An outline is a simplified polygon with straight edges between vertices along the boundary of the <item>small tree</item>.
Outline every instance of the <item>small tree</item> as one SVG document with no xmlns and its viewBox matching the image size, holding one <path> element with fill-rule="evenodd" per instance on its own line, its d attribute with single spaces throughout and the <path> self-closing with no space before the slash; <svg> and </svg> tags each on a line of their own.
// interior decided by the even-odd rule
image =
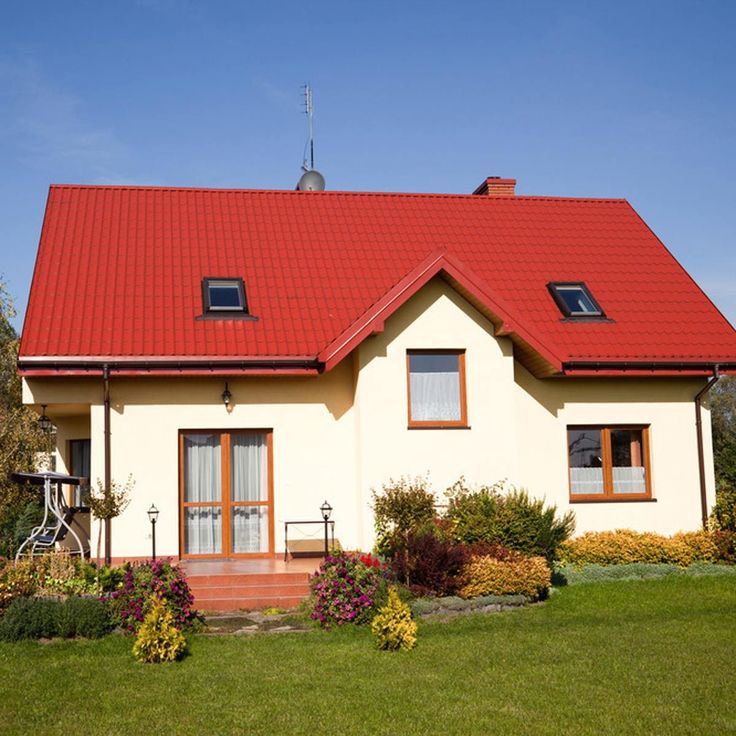
<svg viewBox="0 0 736 736">
<path fill-rule="evenodd" d="M 91 489 L 88 504 L 94 517 L 101 522 L 98 527 L 97 549 L 96 553 L 98 572 L 98 586 L 99 584 L 99 569 L 101 553 L 102 522 L 116 518 L 126 509 L 130 501 L 130 494 L 135 484 L 131 474 L 124 485 L 113 480 L 109 488 L 105 488 L 99 477 L 96 482 L 97 488 Z"/>
<path fill-rule="evenodd" d="M 713 442 L 714 465 L 717 484 L 736 488 L 736 376 L 723 376 L 715 385 L 709 395 Z"/>
<path fill-rule="evenodd" d="M 17 362 L 19 338 L 9 321 L 16 315 L 12 300 L 6 289 L 4 282 L 0 276 L 0 556 L 12 557 L 22 541 L 40 520 L 41 510 L 41 498 L 36 489 L 18 486 L 9 479 L 12 472 L 35 472 L 40 459 L 51 450 L 51 437 L 40 429 L 34 411 L 22 405 L 22 384 L 17 372 Z"/>
</svg>

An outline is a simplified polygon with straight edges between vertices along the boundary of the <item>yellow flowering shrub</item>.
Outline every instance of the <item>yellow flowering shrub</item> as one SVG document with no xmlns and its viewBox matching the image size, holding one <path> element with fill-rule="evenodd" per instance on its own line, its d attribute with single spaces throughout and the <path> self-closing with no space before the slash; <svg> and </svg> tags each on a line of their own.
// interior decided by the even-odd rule
<svg viewBox="0 0 736 736">
<path fill-rule="evenodd" d="M 146 663 L 157 663 L 175 661 L 183 655 L 186 649 L 186 639 L 180 630 L 176 627 L 174 617 L 163 599 L 155 598 L 139 629 L 133 648 L 133 655 L 138 661 Z"/>
<path fill-rule="evenodd" d="M 393 651 L 401 649 L 410 650 L 416 645 L 417 624 L 412 620 L 411 608 L 401 601 L 395 588 L 390 587 L 387 605 L 381 608 L 371 623 L 371 630 L 379 649 Z"/>
<path fill-rule="evenodd" d="M 38 582 L 35 567 L 32 560 L 22 560 L 16 563 L 9 562 L 0 573 L 0 616 L 15 599 L 21 597 L 27 597 L 32 595 L 38 590 Z"/>
<path fill-rule="evenodd" d="M 644 533 L 626 529 L 620 529 L 609 532 L 589 532 L 578 537 L 567 541 L 560 546 L 559 557 L 561 562 L 581 565 L 591 563 L 603 565 L 638 563 L 658 563 L 675 564 L 685 567 L 695 562 L 712 562 L 718 559 L 718 550 L 711 533 L 704 531 L 679 533 L 670 537 L 648 532 Z"/>
<path fill-rule="evenodd" d="M 536 599 L 545 596 L 551 584 L 551 571 L 543 557 L 517 557 L 507 560 L 499 560 L 489 556 L 474 557 L 465 567 L 461 576 L 463 584 L 458 594 L 465 599 L 485 595 L 500 595 L 521 594 Z"/>
</svg>

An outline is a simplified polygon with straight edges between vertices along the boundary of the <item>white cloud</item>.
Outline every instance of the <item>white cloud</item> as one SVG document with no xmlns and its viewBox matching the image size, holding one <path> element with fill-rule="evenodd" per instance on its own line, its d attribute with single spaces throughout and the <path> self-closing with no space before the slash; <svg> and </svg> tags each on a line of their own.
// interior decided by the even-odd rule
<svg viewBox="0 0 736 736">
<path fill-rule="evenodd" d="M 28 59 L 11 61 L 0 59 L 0 138 L 8 140 L 22 165 L 37 168 L 78 166 L 92 176 L 114 178 L 115 169 L 123 163 L 129 153 L 112 128 L 97 127 L 90 122 L 81 98 L 56 86 L 48 80 L 34 62 Z"/>
</svg>

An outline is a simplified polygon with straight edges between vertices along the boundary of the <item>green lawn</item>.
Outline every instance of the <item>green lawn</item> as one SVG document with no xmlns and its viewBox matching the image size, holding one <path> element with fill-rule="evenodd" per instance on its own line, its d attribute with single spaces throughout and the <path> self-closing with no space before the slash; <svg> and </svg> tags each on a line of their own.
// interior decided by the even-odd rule
<svg viewBox="0 0 736 736">
<path fill-rule="evenodd" d="M 375 651 L 366 629 L 247 637 L 193 637 L 190 657 L 174 665 L 139 665 L 131 658 L 131 639 L 114 636 L 95 642 L 0 644 L 0 733 L 5 734 L 233 734 L 538 734 L 736 734 L 736 581 L 732 576 L 591 584 L 563 589 L 542 605 L 502 614 L 464 617 L 448 623 L 420 623 L 418 648 L 410 653 L 389 654 Z"/>
</svg>

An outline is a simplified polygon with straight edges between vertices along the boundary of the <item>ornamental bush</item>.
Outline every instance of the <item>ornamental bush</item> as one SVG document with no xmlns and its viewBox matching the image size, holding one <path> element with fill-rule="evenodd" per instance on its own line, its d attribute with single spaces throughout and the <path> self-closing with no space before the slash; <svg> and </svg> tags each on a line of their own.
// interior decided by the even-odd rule
<svg viewBox="0 0 736 736">
<path fill-rule="evenodd" d="M 566 542 L 560 548 L 558 557 L 561 562 L 580 565 L 591 563 L 606 565 L 638 563 L 660 563 L 673 564 L 685 567 L 696 562 L 713 562 L 719 559 L 720 553 L 713 534 L 703 531 L 676 534 L 670 537 L 648 532 L 644 533 L 626 529 L 621 529 L 610 532 L 589 532 Z"/>
<path fill-rule="evenodd" d="M 405 548 L 407 538 L 409 534 L 415 532 L 429 522 L 435 517 L 435 495 L 429 490 L 427 478 L 418 477 L 412 479 L 403 477 L 396 481 L 392 480 L 383 486 L 380 493 L 372 491 L 376 538 L 376 551 L 386 557 L 392 557 L 397 551 Z"/>
<path fill-rule="evenodd" d="M 149 602 L 144 620 L 138 631 L 133 647 L 133 655 L 139 662 L 150 663 L 172 662 L 178 660 L 186 652 L 186 639 L 175 623 L 175 618 L 166 601 L 162 597 L 154 596 Z"/>
<path fill-rule="evenodd" d="M 395 587 L 390 587 L 388 595 L 388 603 L 382 607 L 371 623 L 371 630 L 376 642 L 377 647 L 382 650 L 395 651 L 402 649 L 410 651 L 416 644 L 417 624 L 413 621 L 410 607 L 401 601 Z"/>
<path fill-rule="evenodd" d="M 83 598 L 75 596 L 66 599 L 34 597 L 18 598 L 11 603 L 0 623 L 0 639 L 12 641 L 58 637 L 71 638 L 75 637 L 100 638 L 113 629 L 107 606 L 94 598 Z"/>
<path fill-rule="evenodd" d="M 575 527 L 575 512 L 569 511 L 558 519 L 556 506 L 545 506 L 544 500 L 530 497 L 525 489 L 507 488 L 504 482 L 469 490 L 462 478 L 446 491 L 449 504 L 445 517 L 453 524 L 455 539 L 464 543 L 487 542 L 500 544 L 508 549 L 520 551 L 528 555 L 545 557 L 550 563 L 555 559 L 559 546 L 573 534 Z"/>
<path fill-rule="evenodd" d="M 59 600 L 51 599 L 23 597 L 14 599 L 0 621 L 0 640 L 11 641 L 17 641 L 25 639 L 32 639 L 51 638 L 57 635 L 58 625 L 58 611 L 60 604 Z"/>
<path fill-rule="evenodd" d="M 318 572 L 310 578 L 310 586 L 312 597 L 310 617 L 326 628 L 347 623 L 364 623 L 370 620 L 377 609 L 386 599 L 386 575 L 382 566 L 376 567 L 371 557 L 369 562 L 364 562 L 359 555 L 334 550 L 322 563 Z"/>
<path fill-rule="evenodd" d="M 32 596 L 38 589 L 38 581 L 33 560 L 21 560 L 17 563 L 7 562 L 0 572 L 0 617 L 13 601 L 19 598 Z"/>
<path fill-rule="evenodd" d="M 472 556 L 487 555 L 500 559 L 507 559 L 510 552 L 501 545 L 483 542 L 472 544 L 458 543 L 451 538 L 451 529 L 444 520 L 436 520 L 417 531 L 408 535 L 406 549 L 395 554 L 391 562 L 396 578 L 406 585 L 417 596 L 450 596 L 455 594 L 461 585 L 460 578 L 463 569 Z"/>
<path fill-rule="evenodd" d="M 716 502 L 712 510 L 709 522 L 710 528 L 714 530 L 736 532 L 736 488 L 722 481 L 717 490 L 716 497 Z"/>
<path fill-rule="evenodd" d="M 120 588 L 104 596 L 104 600 L 109 601 L 114 621 L 124 629 L 132 633 L 136 632 L 144 620 L 146 611 L 146 605 L 151 597 L 161 598 L 171 611 L 175 624 L 181 628 L 194 627 L 202 621 L 201 615 L 192 607 L 194 599 L 185 576 L 181 569 L 164 560 L 153 560 L 133 564 L 127 563 L 123 566 L 124 578 Z"/>
<path fill-rule="evenodd" d="M 551 571 L 544 557 L 526 557 L 519 553 L 515 559 L 500 560 L 489 556 L 474 557 L 464 568 L 462 578 L 463 584 L 458 594 L 465 599 L 478 596 L 522 594 L 536 601 L 547 596 L 551 583 Z"/>
</svg>

